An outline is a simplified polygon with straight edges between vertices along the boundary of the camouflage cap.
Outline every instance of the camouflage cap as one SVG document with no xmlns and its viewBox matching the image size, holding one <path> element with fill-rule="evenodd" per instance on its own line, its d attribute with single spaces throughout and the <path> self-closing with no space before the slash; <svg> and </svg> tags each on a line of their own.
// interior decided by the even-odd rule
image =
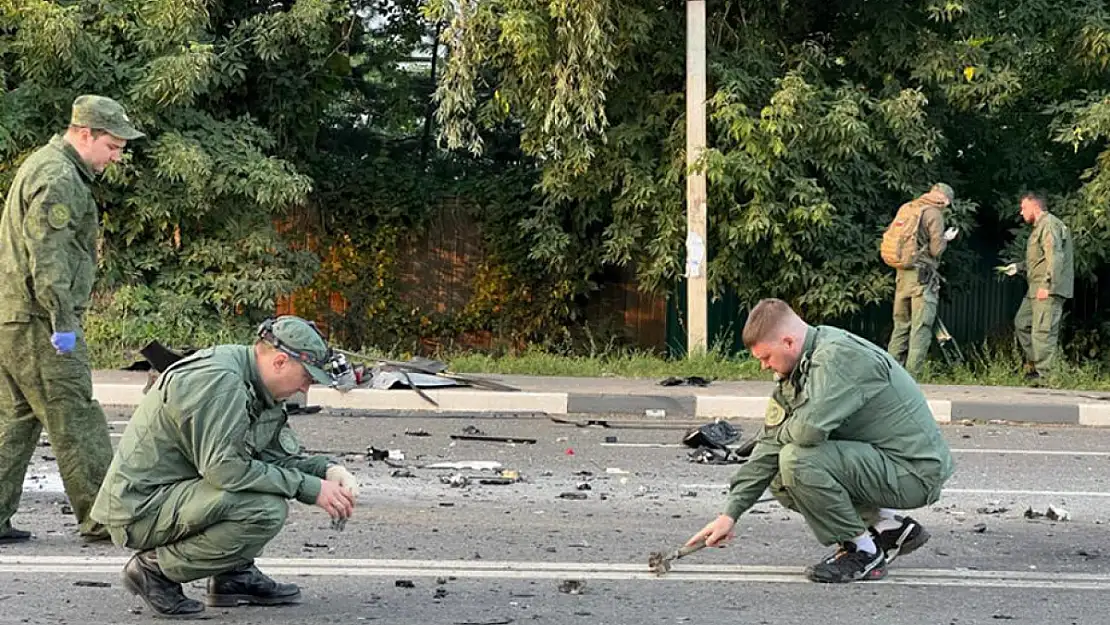
<svg viewBox="0 0 1110 625">
<path fill-rule="evenodd" d="M 114 136 L 128 141 L 144 137 L 144 133 L 138 131 L 133 125 L 122 106 L 116 101 L 106 97 L 94 95 L 81 95 L 73 102 L 70 125 L 105 131 Z"/>
<path fill-rule="evenodd" d="M 943 182 L 939 182 L 934 184 L 930 191 L 937 191 L 945 195 L 950 203 L 955 199 L 954 191 L 951 186 Z"/>
<path fill-rule="evenodd" d="M 325 370 L 331 355 L 331 351 L 322 335 L 314 325 L 299 317 L 293 316 L 281 316 L 274 320 L 263 323 L 259 333 L 263 340 L 299 361 L 318 384 L 331 384 L 334 380 Z"/>
</svg>

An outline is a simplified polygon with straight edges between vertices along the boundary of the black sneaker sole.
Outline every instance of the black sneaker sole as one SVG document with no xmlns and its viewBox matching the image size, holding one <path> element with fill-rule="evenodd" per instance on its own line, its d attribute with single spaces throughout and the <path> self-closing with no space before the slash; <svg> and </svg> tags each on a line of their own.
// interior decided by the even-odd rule
<svg viewBox="0 0 1110 625">
<path fill-rule="evenodd" d="M 125 573 L 122 577 L 122 581 L 124 588 L 133 595 L 138 596 L 147 606 L 151 611 L 152 617 L 158 619 L 181 620 L 190 620 L 211 618 L 205 614 L 203 609 L 195 613 L 179 614 L 170 614 L 159 611 L 147 598 L 128 576 Z"/>
<path fill-rule="evenodd" d="M 293 604 L 298 604 L 301 600 L 301 592 L 284 597 L 265 598 L 242 594 L 227 594 L 215 595 L 211 594 L 207 595 L 205 603 L 211 607 L 237 607 L 243 605 L 250 605 L 271 606 Z"/>
<path fill-rule="evenodd" d="M 887 563 L 893 562 L 896 558 L 908 555 L 921 547 L 928 542 L 931 537 L 928 531 L 924 529 L 921 525 L 915 523 L 916 528 L 920 530 L 916 535 L 906 539 L 897 550 L 892 550 L 887 553 Z"/>
<path fill-rule="evenodd" d="M 887 574 L 887 566 L 884 564 L 872 569 L 859 578 L 829 578 L 816 575 L 812 567 L 807 568 L 806 573 L 806 577 L 813 582 L 822 583 L 847 583 L 858 582 L 875 581 L 883 579 Z"/>
</svg>

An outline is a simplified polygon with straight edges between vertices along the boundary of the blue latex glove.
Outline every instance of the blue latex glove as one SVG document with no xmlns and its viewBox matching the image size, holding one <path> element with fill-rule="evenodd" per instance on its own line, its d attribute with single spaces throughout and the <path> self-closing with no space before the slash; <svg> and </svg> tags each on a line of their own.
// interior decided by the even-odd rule
<svg viewBox="0 0 1110 625">
<path fill-rule="evenodd" d="M 74 350 L 76 343 L 76 332 L 54 332 L 51 337 L 51 342 L 58 354 L 66 354 L 70 353 Z"/>
</svg>

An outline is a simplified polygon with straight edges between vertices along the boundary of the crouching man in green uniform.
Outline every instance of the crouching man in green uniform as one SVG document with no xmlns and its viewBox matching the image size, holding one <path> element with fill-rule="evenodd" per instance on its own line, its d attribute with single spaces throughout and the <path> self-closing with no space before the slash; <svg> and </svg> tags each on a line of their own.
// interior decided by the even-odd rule
<svg viewBox="0 0 1110 625">
<path fill-rule="evenodd" d="M 328 365 L 332 353 L 315 327 L 298 317 L 280 317 L 262 324 L 254 346 L 224 345 L 202 350 L 168 368 L 145 396 L 131 418 L 95 502 L 92 516 L 106 527 L 115 543 L 138 551 L 124 567 L 123 582 L 127 589 L 140 596 L 159 617 L 200 617 L 205 605 L 184 596 L 181 584 L 209 576 L 207 602 L 211 606 L 272 605 L 299 602 L 300 592 L 295 584 L 278 583 L 261 573 L 252 561 L 283 527 L 290 498 L 321 507 L 335 520 L 351 517 L 357 496 L 358 482 L 345 468 L 324 456 L 302 456 L 300 445 L 288 423 L 282 400 L 299 391 L 306 392 L 312 382 L 331 384 Z"/>
<path fill-rule="evenodd" d="M 840 545 L 835 553 L 807 569 L 807 576 L 815 582 L 845 582 L 883 578 L 889 561 L 923 546 L 930 536 L 919 523 L 894 511 L 924 507 L 938 501 L 943 485 L 955 470 L 950 454 L 923 394 L 909 374 L 882 349 L 846 331 L 826 326 L 809 326 L 782 300 L 764 299 L 751 311 L 743 332 L 743 341 L 764 368 L 774 370 L 778 384 L 769 403 L 764 426 L 749 460 L 734 474 L 724 512 L 690 539 L 691 545 L 703 540 L 711 547 L 733 537 L 734 524 L 768 489 L 786 507 L 801 513 L 822 545 Z"/>
</svg>

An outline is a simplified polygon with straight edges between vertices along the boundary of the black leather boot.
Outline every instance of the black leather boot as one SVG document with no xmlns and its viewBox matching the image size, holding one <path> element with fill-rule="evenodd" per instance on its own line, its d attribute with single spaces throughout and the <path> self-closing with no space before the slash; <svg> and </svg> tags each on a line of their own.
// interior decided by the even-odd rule
<svg viewBox="0 0 1110 625">
<path fill-rule="evenodd" d="M 215 607 L 233 607 L 241 604 L 262 605 L 275 605 L 299 603 L 301 595 L 298 585 L 277 582 L 262 573 L 253 565 L 241 569 L 220 574 L 210 578 L 208 584 L 207 605 Z"/>
<path fill-rule="evenodd" d="M 17 529 L 11 526 L 9 522 L 0 526 L 0 544 L 12 544 L 26 542 L 31 540 L 32 534 L 27 531 Z"/>
<path fill-rule="evenodd" d="M 181 619 L 196 618 L 203 614 L 205 607 L 201 602 L 186 597 L 180 584 L 169 579 L 163 574 L 157 561 L 156 554 L 153 550 L 135 553 L 124 567 L 123 584 L 130 592 L 140 597 L 154 613 L 156 617 Z"/>
</svg>

